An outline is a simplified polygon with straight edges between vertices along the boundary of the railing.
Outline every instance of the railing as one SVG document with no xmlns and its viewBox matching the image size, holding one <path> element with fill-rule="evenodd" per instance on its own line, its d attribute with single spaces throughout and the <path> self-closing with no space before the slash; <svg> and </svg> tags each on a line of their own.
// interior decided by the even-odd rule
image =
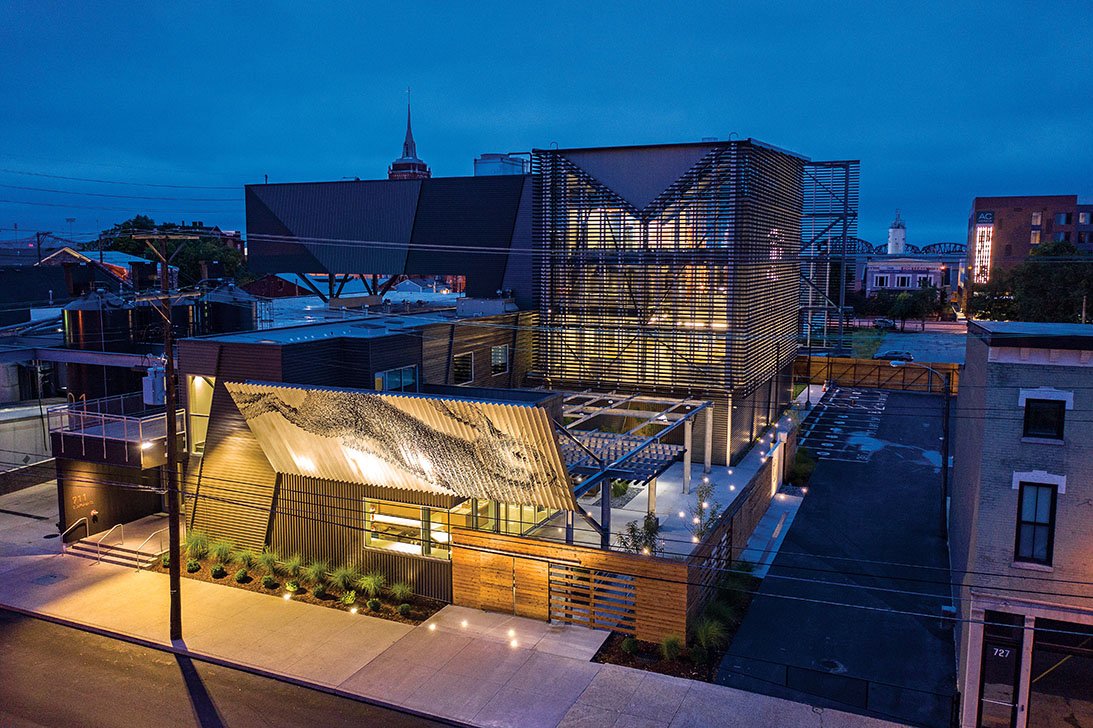
<svg viewBox="0 0 1093 728">
<path fill-rule="evenodd" d="M 61 544 L 61 553 L 63 556 L 66 552 L 66 547 L 64 538 L 82 523 L 89 529 L 89 522 L 87 517 L 82 517 L 71 524 L 60 536 Z"/>
<path fill-rule="evenodd" d="M 124 543 L 125 539 L 124 532 L 124 524 L 116 524 L 96 540 L 96 562 L 98 563 L 101 559 L 101 552 L 102 542 L 115 530 L 121 528 L 121 543 Z"/>
<path fill-rule="evenodd" d="M 162 554 L 164 550 L 162 540 L 162 534 L 169 529 L 167 527 L 154 532 L 147 537 L 136 549 L 138 553 L 142 552 L 143 547 L 153 538 L 158 535 L 160 536 L 159 541 L 159 554 Z M 138 559 L 137 571 L 141 571 L 144 563 Z"/>
<path fill-rule="evenodd" d="M 133 393 L 94 400 L 82 401 L 50 407 L 47 412 L 50 433 L 61 433 L 59 454 L 67 455 L 66 449 L 71 446 L 71 437 L 78 437 L 80 442 L 80 457 L 87 457 L 89 448 L 96 450 L 101 449 L 103 460 L 107 459 L 107 441 L 140 443 L 142 449 L 150 448 L 154 442 L 166 438 L 166 410 L 161 406 L 145 406 L 142 393 Z M 177 409 L 175 415 L 176 433 L 183 436 L 186 432 L 185 410 Z M 125 462 L 130 462 L 129 449 L 125 447 Z"/>
</svg>

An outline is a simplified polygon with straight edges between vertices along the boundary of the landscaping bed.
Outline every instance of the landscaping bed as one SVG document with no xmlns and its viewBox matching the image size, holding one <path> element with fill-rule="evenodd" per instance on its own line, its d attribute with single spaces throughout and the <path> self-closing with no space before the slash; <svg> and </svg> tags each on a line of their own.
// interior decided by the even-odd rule
<svg viewBox="0 0 1093 728">
<path fill-rule="evenodd" d="M 741 562 L 734 565 L 732 571 L 725 574 L 718 585 L 716 594 L 694 625 L 686 643 L 680 636 L 672 635 L 666 637 L 659 644 L 641 641 L 617 632 L 611 634 L 593 658 L 595 662 L 617 665 L 713 683 L 720 662 L 731 644 L 733 638 L 761 581 L 750 573 L 751 565 Z"/>
<path fill-rule="evenodd" d="M 346 565 L 331 570 L 325 562 L 304 562 L 296 555 L 283 560 L 275 553 L 268 550 L 258 554 L 245 549 L 236 550 L 230 541 L 209 542 L 201 532 L 191 531 L 186 536 L 181 576 L 309 604 L 372 616 L 411 625 L 419 625 L 444 607 L 444 603 L 413 594 L 409 585 L 402 583 L 388 584 L 382 575 L 376 572 L 361 573 L 354 567 Z M 163 573 L 169 572 L 166 554 L 151 570 Z"/>
</svg>

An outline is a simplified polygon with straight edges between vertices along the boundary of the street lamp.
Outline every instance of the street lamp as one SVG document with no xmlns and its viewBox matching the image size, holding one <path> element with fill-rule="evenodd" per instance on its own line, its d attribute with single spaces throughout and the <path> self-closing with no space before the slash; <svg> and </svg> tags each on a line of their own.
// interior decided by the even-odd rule
<svg viewBox="0 0 1093 728">
<path fill-rule="evenodd" d="M 890 365 L 896 368 L 906 366 L 915 367 L 926 370 L 931 373 L 929 390 L 932 391 L 932 376 L 937 375 L 944 383 L 944 399 L 942 460 L 941 465 L 941 496 L 940 531 L 943 538 L 947 538 L 948 484 L 949 456 L 949 431 L 951 392 L 951 372 L 942 373 L 930 366 L 914 362 L 899 360 L 891 360 Z"/>
</svg>

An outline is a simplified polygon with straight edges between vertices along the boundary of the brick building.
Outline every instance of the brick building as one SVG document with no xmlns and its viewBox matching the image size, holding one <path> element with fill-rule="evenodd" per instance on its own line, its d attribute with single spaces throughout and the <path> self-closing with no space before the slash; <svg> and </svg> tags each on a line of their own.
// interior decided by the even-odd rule
<svg viewBox="0 0 1093 728">
<path fill-rule="evenodd" d="M 976 283 L 986 283 L 994 268 L 1009 269 L 1023 262 L 1037 245 L 1043 242 L 1069 242 L 1088 252 L 1093 250 L 1093 204 L 1080 204 L 1076 195 L 979 197 L 974 199 L 968 223 L 968 264 L 969 278 Z"/>
<path fill-rule="evenodd" d="M 958 652 L 962 726 L 1025 726 L 1086 725 L 1093 717 L 1093 486 L 1093 423 L 1087 414 L 1093 409 L 1093 325 L 977 321 L 969 326 L 966 361 L 956 408 L 956 457 L 950 514 L 952 572 L 958 586 L 960 622 Z"/>
</svg>

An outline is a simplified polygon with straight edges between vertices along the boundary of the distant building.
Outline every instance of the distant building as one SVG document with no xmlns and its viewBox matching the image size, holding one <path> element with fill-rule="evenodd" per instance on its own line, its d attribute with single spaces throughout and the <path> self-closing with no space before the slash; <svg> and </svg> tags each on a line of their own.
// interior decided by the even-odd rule
<svg viewBox="0 0 1093 728">
<path fill-rule="evenodd" d="M 513 154 L 486 153 L 478 156 L 474 161 L 474 176 L 515 175 L 527 174 L 529 170 L 529 162 L 524 157 Z"/>
<path fill-rule="evenodd" d="M 864 276 L 864 289 L 867 296 L 872 296 L 882 292 L 892 291 L 896 292 L 917 290 L 925 286 L 932 286 L 938 288 L 949 287 L 952 270 L 941 260 L 907 256 L 903 257 L 873 259 L 866 262 Z M 953 266 L 954 271 L 959 274 L 959 266 Z"/>
<path fill-rule="evenodd" d="M 388 178 L 392 180 L 415 180 L 432 178 L 431 171 L 427 164 L 417 157 L 416 144 L 412 135 L 410 106 L 408 102 L 407 109 L 407 120 L 406 133 L 403 145 L 403 154 L 390 165 L 388 172 Z"/>
<path fill-rule="evenodd" d="M 1020 264 L 1042 242 L 1069 242 L 1088 252 L 1093 250 L 1093 204 L 1080 204 L 1076 195 L 979 197 L 974 199 L 968 222 L 968 258 L 969 278 L 976 283 L 987 283 L 994 268 L 1008 269 Z"/>
<path fill-rule="evenodd" d="M 906 225 L 900 216 L 900 212 L 897 208 L 895 221 L 889 226 L 888 235 L 887 251 L 889 255 L 900 255 L 904 254 L 906 246 Z"/>
<path fill-rule="evenodd" d="M 977 321 L 969 325 L 965 368 L 961 377 L 955 417 L 955 464 L 950 515 L 952 577 L 959 581 L 959 688 L 963 698 L 960 726 L 1057 726 L 1077 723 L 1073 716 L 1093 716 L 1093 459 L 1093 425 L 1086 414 L 1093 409 L 1093 325 Z"/>
</svg>

